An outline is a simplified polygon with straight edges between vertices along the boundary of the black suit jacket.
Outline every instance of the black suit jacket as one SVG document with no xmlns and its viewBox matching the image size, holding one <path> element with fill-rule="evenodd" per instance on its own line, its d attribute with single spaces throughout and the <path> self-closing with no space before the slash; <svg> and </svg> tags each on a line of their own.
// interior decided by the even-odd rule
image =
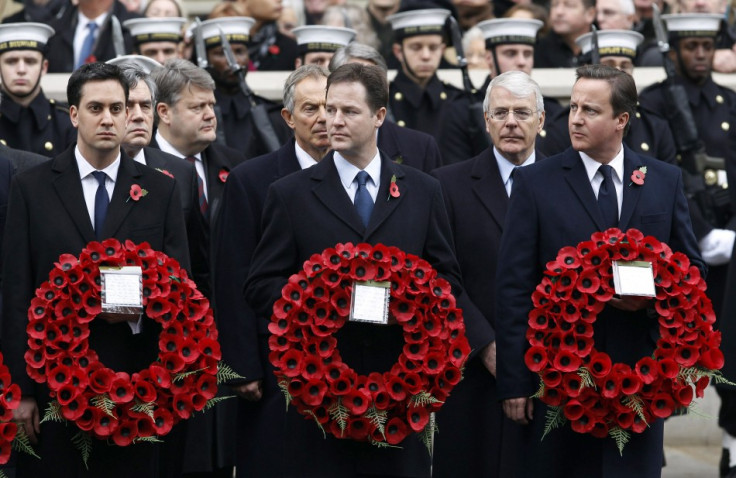
<svg viewBox="0 0 736 478">
<path fill-rule="evenodd" d="M 488 325 L 468 300 L 460 287 L 459 270 L 453 251 L 453 244 L 439 183 L 424 173 L 394 163 L 382 153 L 380 187 L 369 224 L 365 227 L 342 185 L 331 153 L 318 164 L 306 170 L 285 177 L 270 186 L 263 211 L 263 234 L 254 254 L 245 292 L 246 299 L 260 317 L 270 317 L 272 307 L 289 275 L 300 269 L 304 261 L 314 253 L 344 242 L 393 245 L 407 252 L 424 258 L 452 283 L 465 315 L 468 336 L 474 349 L 484 346 L 491 340 Z M 291 409 L 287 417 L 285 439 L 281 450 L 300 451 L 282 464 L 285 473 L 321 476 L 352 476 L 356 473 L 380 473 L 396 476 L 429 476 L 429 456 L 416 437 L 410 437 L 402 443 L 403 449 L 378 449 L 368 444 L 353 443 L 329 437 L 324 441 L 318 428 Z M 403 338 L 399 327 L 378 328 L 349 322 L 338 334 L 342 358 L 359 373 L 389 369 L 403 347 Z M 401 193 L 400 197 L 387 200 L 389 184 L 394 174 Z"/>
<path fill-rule="evenodd" d="M 413 167 L 427 173 L 443 165 L 442 157 L 438 146 L 434 138 L 426 133 L 408 128 L 403 128 L 390 121 L 384 121 L 378 132 L 378 148 L 395 162 Z"/>
<path fill-rule="evenodd" d="M 14 279 L 3 283 L 3 295 L 9 299 L 3 305 L 2 350 L 14 382 L 20 385 L 24 395 L 35 396 L 42 414 L 49 397 L 47 388 L 36 384 L 26 375 L 25 364 L 27 309 L 37 287 L 45 281 L 59 255 L 66 253 L 77 255 L 95 236 L 84 198 L 73 146 L 59 156 L 17 176 L 13 182 L 8 208 L 7 227 L 14 232 L 5 237 L 3 248 L 3 275 Z M 137 243 L 148 241 L 153 249 L 163 252 L 179 261 L 182 266 L 189 269 L 186 233 L 179 195 L 172 179 L 132 160 L 122 152 L 120 165 L 103 230 L 104 237 L 112 237 L 122 241 L 129 239 Z M 100 319 L 91 323 L 90 345 L 98 354 L 104 364 L 118 371 L 134 372 L 146 367 L 157 355 L 159 325 L 144 318 L 141 333 L 134 336 L 126 323 L 110 324 Z M 45 459 L 24 461 L 26 476 L 44 476 L 73 477 L 80 476 L 83 466 L 69 441 L 75 429 L 58 423 L 43 423 L 38 451 Z M 155 476 L 157 465 L 154 447 L 145 446 L 137 450 L 114 447 L 95 441 L 89 464 L 91 476 Z M 138 201 L 128 201 L 130 188 L 137 183 L 149 193 Z"/>
<path fill-rule="evenodd" d="M 48 73 L 68 73 L 75 70 L 73 41 L 78 20 L 78 7 L 74 6 L 64 10 L 63 15 L 49 25 L 57 32 L 48 40 L 46 56 L 49 62 Z M 116 57 L 112 40 L 111 25 L 111 20 L 108 16 L 98 35 L 94 48 L 93 55 L 101 63 Z M 141 18 L 140 14 L 128 12 L 126 8 L 121 2 L 114 0 L 111 13 L 117 17 L 121 24 L 128 19 Z M 123 27 L 126 54 L 133 52 L 133 42 L 128 29 Z"/>
<path fill-rule="evenodd" d="M 560 248 L 575 245 L 590 238 L 591 234 L 603 229 L 603 221 L 586 170 L 578 152 L 571 149 L 534 165 L 517 170 L 500 248 L 496 282 L 496 320 L 499 399 L 531 396 L 537 389 L 537 378 L 525 367 L 524 354 L 528 346 L 525 335 L 528 325 L 528 314 L 532 307 L 531 295 L 542 278 L 547 262 L 555 259 Z M 575 433 L 568 426 L 555 430 L 541 441 L 546 406 L 535 400 L 535 417 L 526 461 L 528 476 L 602 476 L 602 469 L 610 476 L 657 476 L 661 472 L 662 420 L 654 421 L 647 432 L 633 435 L 621 457 L 612 439 L 601 443 L 600 439 Z M 705 269 L 691 225 L 679 169 L 658 160 L 638 155 L 624 145 L 624 176 L 644 165 L 648 168 L 646 182 L 641 186 L 630 186 L 625 176 L 619 228 L 624 231 L 634 228 L 665 242 L 675 251 L 684 252 L 701 271 Z M 625 312 L 607 306 L 598 316 L 594 326 L 596 348 L 609 354 L 614 362 L 633 363 L 653 352 L 659 333 L 658 321 L 648 317 L 645 311 Z"/>
<path fill-rule="evenodd" d="M 14 149 L 1 144 L 0 145 L 0 155 L 1 155 L 9 159 L 13 167 L 14 173 L 20 173 L 49 160 L 47 157 L 37 154 L 21 150 Z"/>
</svg>

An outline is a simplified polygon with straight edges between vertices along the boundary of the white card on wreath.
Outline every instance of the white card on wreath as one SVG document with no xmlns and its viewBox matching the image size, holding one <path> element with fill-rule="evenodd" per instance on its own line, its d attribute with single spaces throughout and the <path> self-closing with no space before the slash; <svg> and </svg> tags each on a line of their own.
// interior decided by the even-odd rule
<svg viewBox="0 0 736 478">
<path fill-rule="evenodd" d="M 645 261 L 613 261 L 613 271 L 614 285 L 616 294 L 623 296 L 632 296 L 655 297 L 656 293 L 652 266 L 651 262 Z"/>
<path fill-rule="evenodd" d="M 384 325 L 388 324 L 388 317 L 389 313 L 388 304 L 390 296 L 390 282 L 383 282 L 367 281 L 361 282 L 355 281 L 353 283 L 351 300 L 350 321 L 371 323 Z"/>
<path fill-rule="evenodd" d="M 102 311 L 107 312 L 133 314 L 138 314 L 143 311 L 142 302 L 142 268 L 138 266 L 126 266 L 124 267 L 100 267 L 101 283 Z"/>
</svg>

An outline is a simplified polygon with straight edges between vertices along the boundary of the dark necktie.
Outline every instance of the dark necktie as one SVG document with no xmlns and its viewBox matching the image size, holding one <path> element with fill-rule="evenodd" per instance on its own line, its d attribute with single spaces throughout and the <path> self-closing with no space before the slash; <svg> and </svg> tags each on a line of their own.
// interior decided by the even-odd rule
<svg viewBox="0 0 736 478">
<path fill-rule="evenodd" d="M 509 180 L 510 184 L 509 183 L 508 193 L 509 197 L 510 197 L 513 187 L 514 178 L 515 174 L 520 167 L 521 166 L 515 166 L 512 170 L 509 176 Z"/>
<path fill-rule="evenodd" d="M 613 168 L 608 165 L 602 165 L 598 168 L 604 178 L 599 190 L 598 197 L 598 205 L 603 217 L 605 228 L 618 227 L 618 203 L 617 196 L 612 176 Z"/>
<path fill-rule="evenodd" d="M 95 197 L 94 220 L 94 224 L 95 234 L 98 241 L 103 239 L 102 235 L 107 211 L 109 203 L 109 196 L 105 185 L 107 174 L 101 171 L 94 171 L 92 174 L 98 182 L 98 188 Z"/>
<path fill-rule="evenodd" d="M 84 38 L 82 46 L 80 51 L 80 55 L 75 69 L 86 63 L 87 58 L 93 53 L 93 48 L 95 41 L 95 33 L 98 26 L 95 22 L 89 22 L 86 27 L 89 31 L 86 37 Z"/>
<path fill-rule="evenodd" d="M 196 169 L 196 158 L 192 156 L 189 156 L 185 159 L 194 165 L 195 165 L 195 174 L 197 178 L 198 196 L 198 200 L 200 211 L 203 217 L 207 218 L 208 205 L 204 190 L 204 183 L 202 179 Z"/>
<path fill-rule="evenodd" d="M 366 184 L 369 177 L 368 173 L 364 171 L 361 171 L 356 174 L 355 180 L 359 184 L 355 195 L 354 204 L 359 215 L 363 221 L 364 227 L 368 225 L 374 204 L 371 196 L 367 189 Z"/>
</svg>

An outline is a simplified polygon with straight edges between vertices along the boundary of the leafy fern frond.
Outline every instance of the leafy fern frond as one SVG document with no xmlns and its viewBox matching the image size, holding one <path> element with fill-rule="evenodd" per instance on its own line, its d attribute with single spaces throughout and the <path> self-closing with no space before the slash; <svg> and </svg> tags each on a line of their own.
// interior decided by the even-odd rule
<svg viewBox="0 0 736 478">
<path fill-rule="evenodd" d="M 542 441 L 548 433 L 557 428 L 565 424 L 567 420 L 563 412 L 563 408 L 558 406 L 557 407 L 551 406 L 547 408 L 544 431 L 542 437 Z"/>
<path fill-rule="evenodd" d="M 40 423 L 43 423 L 48 421 L 59 422 L 64 422 L 65 420 L 61 413 L 61 407 L 60 403 L 56 400 L 52 400 L 48 405 L 45 411 L 44 416 Z"/>
<path fill-rule="evenodd" d="M 71 440 L 74 445 L 80 452 L 86 470 L 88 470 L 88 461 L 91 454 L 92 448 L 92 437 L 86 432 L 80 429 L 72 438 Z"/>
<path fill-rule="evenodd" d="M 101 410 L 106 414 L 111 417 L 116 418 L 112 412 L 116 406 L 115 402 L 112 401 L 108 396 L 102 395 L 97 395 L 91 400 L 95 407 L 99 408 Z"/>
<path fill-rule="evenodd" d="M 630 433 L 624 430 L 617 426 L 613 426 L 609 431 L 609 435 L 615 440 L 616 444 L 621 456 L 622 456 L 624 447 L 631 437 Z"/>
<path fill-rule="evenodd" d="M 246 378 L 242 376 L 235 372 L 232 368 L 226 364 L 222 362 L 218 363 L 218 368 L 216 376 L 218 385 L 225 382 L 232 380 L 241 380 Z"/>
<path fill-rule="evenodd" d="M 31 446 L 29 437 L 25 431 L 23 424 L 18 424 L 16 436 L 12 443 L 12 448 L 17 451 L 25 453 L 38 459 L 40 459 L 40 456 L 36 454 L 35 450 Z"/>
<path fill-rule="evenodd" d="M 235 395 L 231 395 L 229 396 L 225 396 L 213 397 L 212 399 L 208 400 L 205 406 L 205 410 L 208 410 L 212 408 L 218 403 L 224 400 L 235 398 Z"/>
</svg>

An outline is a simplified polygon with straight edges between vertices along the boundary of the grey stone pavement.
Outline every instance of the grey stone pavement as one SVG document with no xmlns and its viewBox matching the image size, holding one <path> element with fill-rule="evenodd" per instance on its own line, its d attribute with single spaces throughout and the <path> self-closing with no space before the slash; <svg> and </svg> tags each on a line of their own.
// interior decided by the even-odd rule
<svg viewBox="0 0 736 478">
<path fill-rule="evenodd" d="M 663 469 L 662 478 L 717 478 L 721 449 L 721 433 L 717 423 L 717 414 L 720 401 L 717 394 L 713 388 L 709 387 L 706 391 L 705 397 L 698 400 L 697 406 L 699 413 L 708 417 L 693 415 L 689 416 L 670 418 L 665 424 L 665 453 L 667 464 Z"/>
</svg>

